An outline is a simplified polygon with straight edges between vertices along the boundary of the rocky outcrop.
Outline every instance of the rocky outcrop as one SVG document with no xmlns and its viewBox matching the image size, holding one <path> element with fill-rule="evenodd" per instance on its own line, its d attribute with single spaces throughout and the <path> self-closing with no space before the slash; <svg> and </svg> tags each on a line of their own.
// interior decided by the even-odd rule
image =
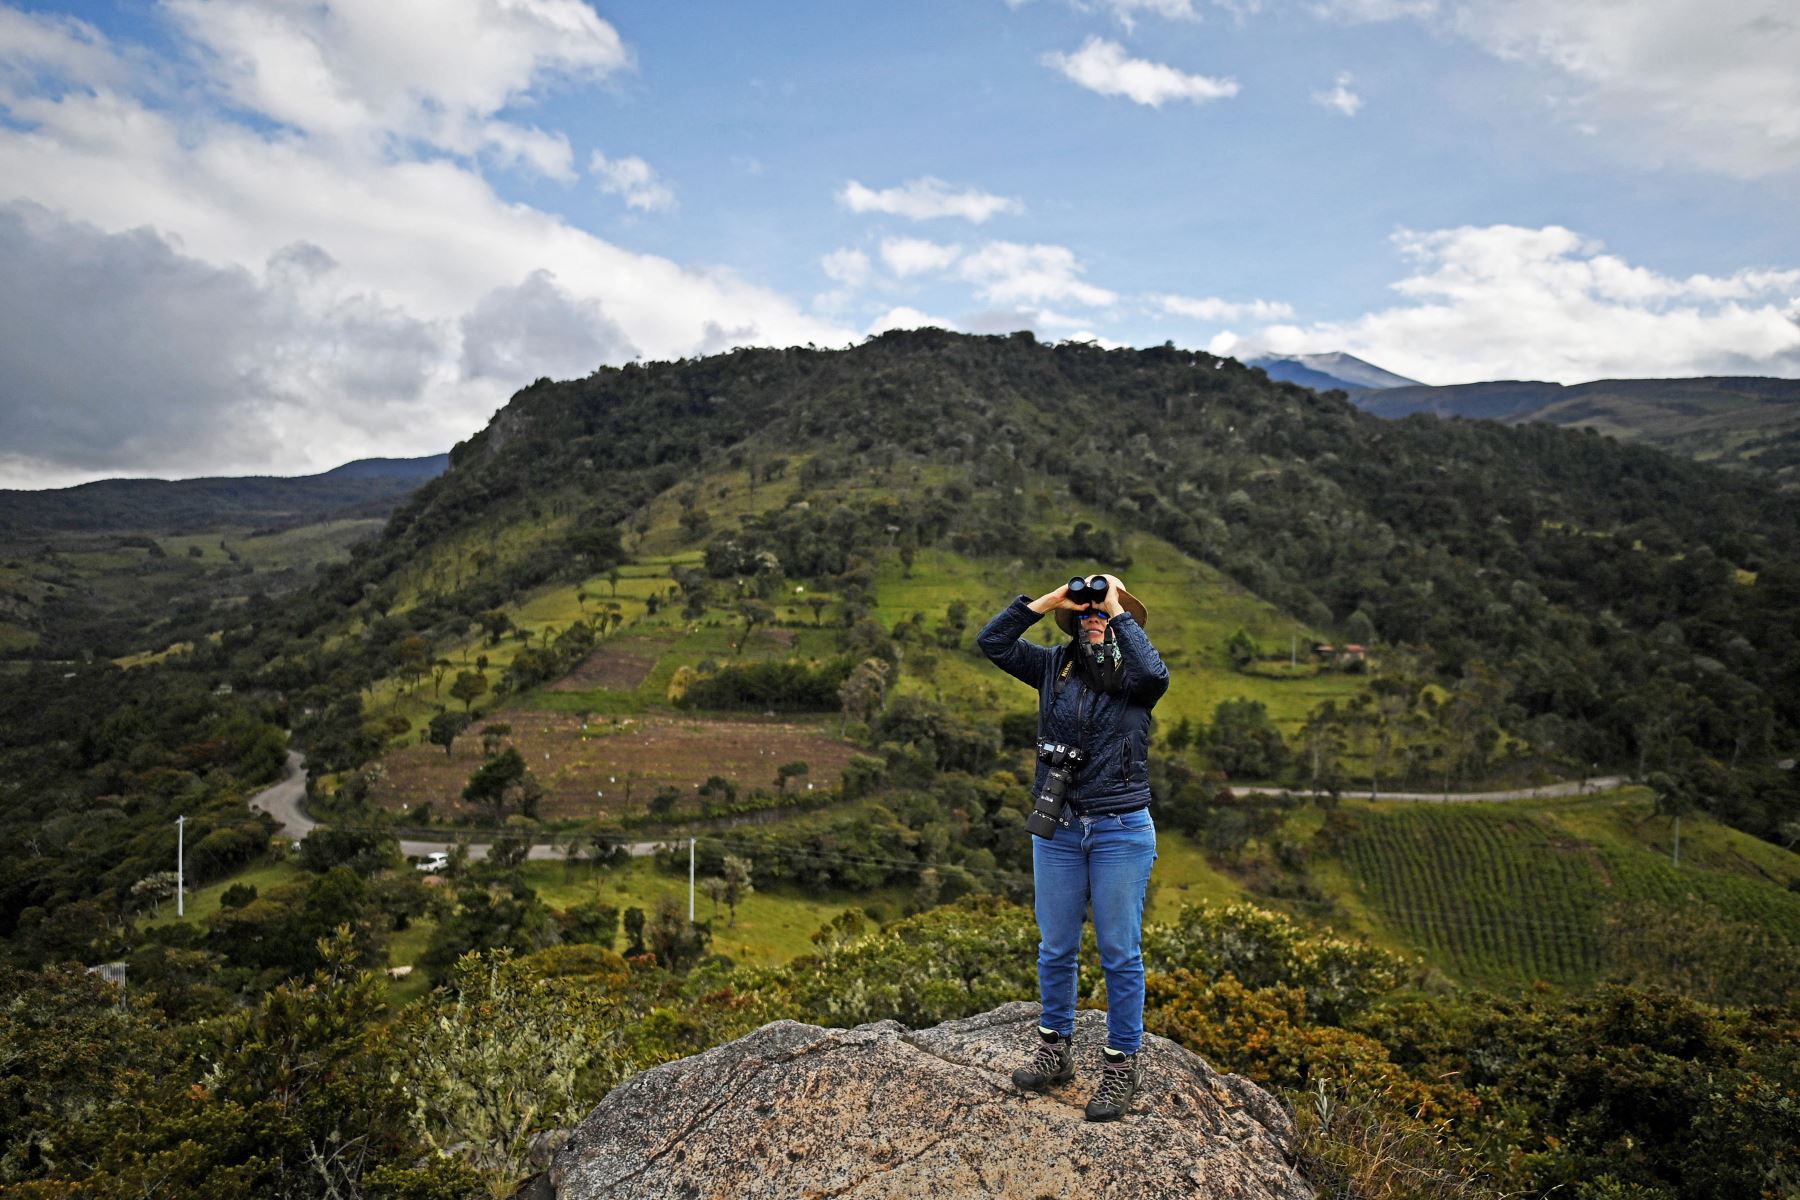
<svg viewBox="0 0 1800 1200">
<path fill-rule="evenodd" d="M 1115 1123 L 1087 1123 L 1083 1108 L 1097 1081 L 1105 1031 L 1104 1012 L 1077 1012 L 1075 1081 L 1043 1094 L 1020 1093 L 1009 1078 L 1034 1045 L 1038 1005 L 1024 1002 L 914 1032 L 891 1020 L 840 1030 L 780 1020 L 726 1045 L 643 1072 L 619 1086 L 580 1124 L 556 1154 L 538 1192 L 567 1200 L 682 1198 L 688 1200 L 939 1198 L 1129 1197 L 1133 1200 L 1202 1196 L 1220 1200 L 1311 1200 L 1313 1193 L 1288 1162 L 1291 1122 L 1278 1102 L 1244 1077 L 1218 1074 L 1197 1055 L 1165 1039 L 1146 1035 L 1142 1048 L 1145 1081 L 1129 1114 Z"/>
</svg>

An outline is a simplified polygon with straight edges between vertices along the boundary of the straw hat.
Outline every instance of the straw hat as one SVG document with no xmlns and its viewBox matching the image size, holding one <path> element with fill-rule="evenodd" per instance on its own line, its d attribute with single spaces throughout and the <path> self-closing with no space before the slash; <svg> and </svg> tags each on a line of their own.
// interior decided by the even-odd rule
<svg viewBox="0 0 1800 1200">
<path fill-rule="evenodd" d="M 1116 577 L 1110 575 L 1106 577 L 1110 582 L 1122 608 L 1131 614 L 1139 625 L 1147 628 L 1147 610 L 1142 602 L 1132 595 Z M 1067 636 L 1075 637 L 1077 630 L 1076 613 L 1071 610 L 1058 608 L 1053 614 L 1057 624 Z"/>
</svg>

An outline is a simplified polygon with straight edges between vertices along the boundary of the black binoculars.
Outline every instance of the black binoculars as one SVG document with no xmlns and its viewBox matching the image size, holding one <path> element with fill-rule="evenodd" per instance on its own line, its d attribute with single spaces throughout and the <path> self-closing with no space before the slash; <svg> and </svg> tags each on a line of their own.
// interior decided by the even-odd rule
<svg viewBox="0 0 1800 1200">
<path fill-rule="evenodd" d="M 1109 588 L 1109 581 L 1102 575 L 1096 574 L 1086 579 L 1078 577 L 1071 579 L 1066 590 L 1067 598 L 1078 604 L 1097 607 L 1104 604 Z"/>
</svg>

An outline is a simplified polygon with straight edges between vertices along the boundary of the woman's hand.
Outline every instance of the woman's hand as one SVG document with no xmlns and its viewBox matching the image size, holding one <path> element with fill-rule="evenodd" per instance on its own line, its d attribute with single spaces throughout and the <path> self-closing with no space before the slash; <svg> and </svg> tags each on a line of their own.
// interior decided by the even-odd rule
<svg viewBox="0 0 1800 1200">
<path fill-rule="evenodd" d="M 1118 597 L 1123 589 L 1122 581 L 1116 576 L 1109 574 L 1103 574 L 1109 585 L 1102 607 L 1109 617 L 1116 617 L 1125 611 Z"/>
<path fill-rule="evenodd" d="M 1044 614 L 1057 609 L 1075 609 L 1079 607 L 1067 598 L 1067 583 L 1029 603 L 1028 608 L 1039 614 Z"/>
</svg>

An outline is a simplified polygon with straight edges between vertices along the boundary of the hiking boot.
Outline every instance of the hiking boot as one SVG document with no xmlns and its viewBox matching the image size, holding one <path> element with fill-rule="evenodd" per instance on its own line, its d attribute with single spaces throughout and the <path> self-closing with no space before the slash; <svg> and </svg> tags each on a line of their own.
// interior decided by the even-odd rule
<svg viewBox="0 0 1800 1200">
<path fill-rule="evenodd" d="M 1116 1120 L 1128 1111 L 1143 1078 L 1138 1053 L 1124 1055 L 1110 1049 L 1105 1050 L 1105 1059 L 1100 1082 L 1093 1097 L 1088 1103 L 1085 1110 L 1086 1119 L 1092 1121 Z"/>
<path fill-rule="evenodd" d="M 1040 1040 L 1029 1063 L 1013 1071 L 1011 1077 L 1017 1087 L 1027 1090 L 1041 1090 L 1051 1085 L 1066 1083 L 1074 1077 L 1072 1044 L 1069 1038 L 1040 1026 L 1038 1030 Z"/>
</svg>

